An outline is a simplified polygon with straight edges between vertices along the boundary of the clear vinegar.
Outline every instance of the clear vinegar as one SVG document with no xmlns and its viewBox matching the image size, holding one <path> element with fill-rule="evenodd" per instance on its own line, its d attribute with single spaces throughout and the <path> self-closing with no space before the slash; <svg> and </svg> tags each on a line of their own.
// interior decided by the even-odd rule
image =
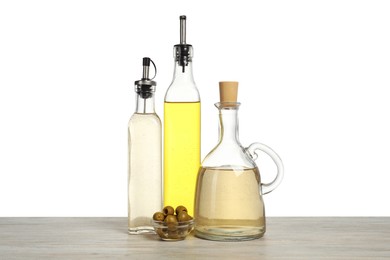
<svg viewBox="0 0 390 260">
<path fill-rule="evenodd" d="M 198 176 L 196 206 L 195 210 L 196 226 L 195 235 L 201 238 L 224 241 L 235 240 L 248 240 L 262 237 L 265 232 L 265 223 L 264 204 L 259 192 L 260 179 L 260 175 L 257 167 L 249 169 L 231 169 L 209 168 L 200 168 Z"/>
<path fill-rule="evenodd" d="M 162 203 L 162 178 L 161 171 L 162 167 L 161 162 L 161 123 L 159 117 L 153 113 L 147 114 L 139 113 L 135 113 L 131 118 L 128 125 L 129 135 L 129 175 L 128 200 L 129 204 L 128 221 L 128 230 L 130 234 L 136 234 L 148 232 L 153 232 L 152 217 L 155 212 L 161 211 Z"/>
</svg>

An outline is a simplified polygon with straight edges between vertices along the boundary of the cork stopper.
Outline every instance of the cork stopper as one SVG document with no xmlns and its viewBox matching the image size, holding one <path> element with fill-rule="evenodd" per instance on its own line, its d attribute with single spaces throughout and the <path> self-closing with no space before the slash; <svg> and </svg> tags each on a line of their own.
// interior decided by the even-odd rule
<svg viewBox="0 0 390 260">
<path fill-rule="evenodd" d="M 220 101 L 221 103 L 226 102 L 237 102 L 238 82 L 234 81 L 221 81 L 223 82 L 219 82 L 220 97 Z"/>
</svg>

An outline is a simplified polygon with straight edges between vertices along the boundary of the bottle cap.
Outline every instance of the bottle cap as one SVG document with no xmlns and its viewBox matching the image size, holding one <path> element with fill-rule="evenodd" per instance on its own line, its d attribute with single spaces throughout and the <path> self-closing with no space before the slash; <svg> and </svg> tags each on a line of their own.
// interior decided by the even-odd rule
<svg viewBox="0 0 390 260">
<path fill-rule="evenodd" d="M 143 68 L 143 75 L 141 79 L 142 80 L 135 81 L 135 91 L 140 94 L 142 98 L 149 98 L 153 95 L 150 93 L 155 91 L 156 82 L 154 81 L 153 80 L 156 75 L 157 71 L 156 67 L 153 61 L 148 57 L 144 57 L 142 62 Z M 155 75 L 151 80 L 149 77 L 149 71 L 150 63 L 152 63 L 154 67 L 155 71 Z"/>
<path fill-rule="evenodd" d="M 156 67 L 153 61 L 148 57 L 144 57 L 143 60 L 142 64 L 143 66 L 143 75 L 141 79 L 142 80 L 135 81 L 135 85 L 138 86 L 156 86 L 156 82 L 152 80 L 155 78 L 157 71 Z M 151 80 L 149 77 L 149 71 L 150 63 L 151 61 L 153 65 L 155 70 L 155 74 L 153 78 Z"/>
<path fill-rule="evenodd" d="M 238 84 L 238 82 L 236 81 L 221 81 L 223 82 L 219 82 L 220 97 L 220 101 L 221 103 L 226 102 L 237 102 Z"/>
</svg>

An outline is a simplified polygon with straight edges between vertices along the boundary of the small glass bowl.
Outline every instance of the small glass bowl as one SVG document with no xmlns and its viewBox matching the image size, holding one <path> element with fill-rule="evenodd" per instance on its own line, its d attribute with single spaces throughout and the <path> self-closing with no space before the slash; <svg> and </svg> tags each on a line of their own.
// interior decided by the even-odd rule
<svg viewBox="0 0 390 260">
<path fill-rule="evenodd" d="M 167 241 L 176 241 L 185 239 L 185 238 L 194 228 L 194 221 L 193 219 L 188 221 L 178 222 L 174 224 L 168 224 L 162 221 L 157 221 L 153 220 L 153 225 L 155 232 L 159 235 L 162 240 Z"/>
</svg>

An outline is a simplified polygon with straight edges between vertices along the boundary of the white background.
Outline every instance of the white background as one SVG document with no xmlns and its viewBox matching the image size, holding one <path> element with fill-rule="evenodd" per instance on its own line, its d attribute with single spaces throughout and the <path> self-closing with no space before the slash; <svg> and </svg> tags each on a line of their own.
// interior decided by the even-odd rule
<svg viewBox="0 0 390 260">
<path fill-rule="evenodd" d="M 202 159 L 217 142 L 218 131 L 217 112 L 213 105 L 218 99 L 218 80 L 236 80 L 240 82 L 239 99 L 242 103 L 240 114 L 240 139 L 245 146 L 257 141 L 267 144 L 279 153 L 285 165 L 285 177 L 280 187 L 264 197 L 268 216 L 390 216 L 390 125 L 389 121 L 390 101 L 390 2 L 384 1 L 156 1 L 0 1 L 0 216 L 127 216 L 127 121 L 135 109 L 133 83 L 140 78 L 142 57 L 150 56 L 158 66 L 156 107 L 159 115 L 163 116 L 163 99 L 173 75 L 173 45 L 179 43 L 179 15 L 187 15 L 187 42 L 194 46 L 194 76 L 202 98 Z M 272 161 L 264 155 L 258 161 L 264 182 L 270 180 L 275 172 Z"/>
</svg>

